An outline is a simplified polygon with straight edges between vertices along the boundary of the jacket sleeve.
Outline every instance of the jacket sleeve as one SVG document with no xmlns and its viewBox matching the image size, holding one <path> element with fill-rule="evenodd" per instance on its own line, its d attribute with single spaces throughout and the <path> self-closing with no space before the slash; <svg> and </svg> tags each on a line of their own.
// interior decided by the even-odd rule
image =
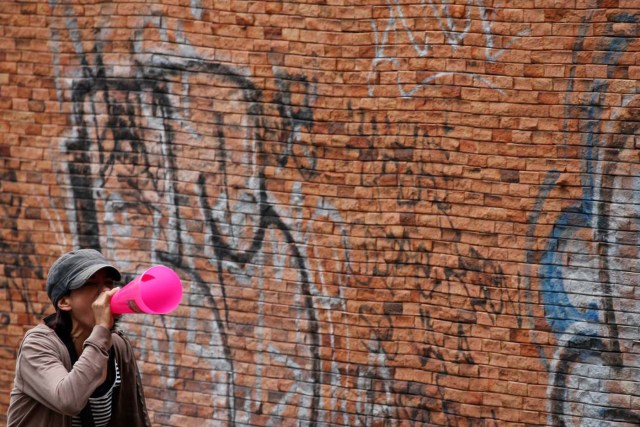
<svg viewBox="0 0 640 427">
<path fill-rule="evenodd" d="M 116 398 L 116 410 L 115 419 L 113 425 L 126 425 L 129 427 L 151 427 L 151 425 L 145 400 L 144 391 L 139 370 L 137 365 L 135 353 L 128 338 L 122 332 L 117 331 L 113 338 L 113 343 L 121 370 L 121 376 L 122 382 L 121 391 Z"/>
<path fill-rule="evenodd" d="M 102 382 L 102 373 L 107 364 L 111 345 L 111 334 L 109 330 L 101 326 L 96 326 L 85 342 L 83 351 L 78 360 L 69 372 L 65 366 L 60 353 L 61 347 L 44 334 L 33 334 L 24 339 L 18 359 L 20 378 L 24 392 L 44 405 L 57 412 L 67 415 L 76 415 L 83 409 L 92 393 Z"/>
</svg>

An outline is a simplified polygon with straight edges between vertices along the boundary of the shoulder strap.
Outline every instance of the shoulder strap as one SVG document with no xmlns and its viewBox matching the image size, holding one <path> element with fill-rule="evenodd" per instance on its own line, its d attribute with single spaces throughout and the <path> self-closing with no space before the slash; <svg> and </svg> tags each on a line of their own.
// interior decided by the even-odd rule
<svg viewBox="0 0 640 427">
<path fill-rule="evenodd" d="M 91 409 L 91 405 L 89 401 L 87 403 L 80 413 L 80 417 L 81 421 L 83 427 L 95 427 L 95 425 L 92 414 Z M 71 338 L 68 334 L 64 336 L 60 336 L 68 351 L 71 360 L 72 366 L 77 362 L 78 356 L 75 347 Z"/>
</svg>

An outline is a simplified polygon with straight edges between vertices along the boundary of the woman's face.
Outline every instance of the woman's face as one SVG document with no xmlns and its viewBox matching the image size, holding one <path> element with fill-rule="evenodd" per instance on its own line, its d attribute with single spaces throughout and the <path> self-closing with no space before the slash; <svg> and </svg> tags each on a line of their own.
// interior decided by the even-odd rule
<svg viewBox="0 0 640 427">
<path fill-rule="evenodd" d="M 92 305 L 101 293 L 109 290 L 114 287 L 114 280 L 109 275 L 107 269 L 101 269 L 89 278 L 83 286 L 70 292 L 70 294 L 62 298 L 59 306 L 61 309 L 69 312 L 75 325 L 79 326 L 80 328 L 90 330 L 95 326 L 95 319 Z"/>
</svg>

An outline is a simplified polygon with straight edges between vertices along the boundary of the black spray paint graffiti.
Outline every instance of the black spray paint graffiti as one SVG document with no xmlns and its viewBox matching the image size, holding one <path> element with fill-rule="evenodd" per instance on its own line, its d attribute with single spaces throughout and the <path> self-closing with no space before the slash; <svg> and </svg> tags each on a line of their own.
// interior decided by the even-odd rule
<svg viewBox="0 0 640 427">
<path fill-rule="evenodd" d="M 36 258 L 36 248 L 30 237 L 29 233 L 19 227 L 19 222 L 40 218 L 40 210 L 27 206 L 23 196 L 4 191 L 6 183 L 13 183 L 17 182 L 15 171 L 10 170 L 0 175 L 0 186 L 3 190 L 0 196 L 0 214 L 3 219 L 3 234 L 0 238 L 0 263 L 2 270 L 0 285 L 0 289 L 4 294 L 9 307 L 7 312 L 0 312 L 0 329 L 4 329 L 13 324 L 20 326 L 24 323 L 36 323 L 48 309 L 47 304 L 37 303 L 36 295 L 38 288 L 32 288 L 24 284 L 29 281 L 38 285 L 44 278 L 44 273 Z M 14 347 L 9 348 L 1 347 L 0 352 L 0 358 L 14 360 L 18 349 Z M 27 318 L 12 318 L 17 313 L 26 313 Z"/>
<path fill-rule="evenodd" d="M 310 178 L 317 174 L 317 157 L 314 145 L 301 144 L 298 138 L 301 132 L 309 132 L 314 122 L 312 104 L 315 98 L 310 84 L 304 75 L 292 76 L 285 72 L 277 71 L 275 75 L 278 90 L 272 101 L 277 105 L 282 124 L 275 137 L 275 141 L 280 141 L 278 145 L 283 147 L 277 160 L 279 166 L 285 166 L 291 159 L 304 178 Z M 291 100 L 294 94 L 303 99 L 298 102 Z M 297 147 L 300 153 L 294 152 Z"/>
<path fill-rule="evenodd" d="M 320 360 L 323 336 L 317 290 L 298 228 L 294 229 L 267 187 L 266 165 L 281 167 L 292 164 L 307 179 L 315 177 L 317 164 L 313 145 L 301 145 L 297 135 L 310 131 L 313 120 L 313 89 L 305 77 L 274 72 L 277 90 L 268 100 L 242 69 L 206 60 L 189 50 L 178 54 L 146 51 L 144 31 L 133 37 L 131 76 L 117 76 L 105 61 L 106 30 L 91 33 L 96 40 L 90 53 L 84 51 L 83 42 L 72 17 L 65 24 L 81 65 L 65 98 L 73 106 L 74 134 L 66 140 L 67 159 L 64 174 L 74 204 L 68 213 L 75 221 L 76 244 L 101 248 L 117 259 L 118 251 L 149 254 L 140 263 L 161 262 L 176 268 L 192 280 L 187 327 L 178 319 L 164 318 L 161 327 L 170 345 L 177 330 L 205 331 L 212 335 L 208 342 L 198 344 L 196 331 L 190 351 L 199 356 L 211 355 L 211 374 L 215 395 L 224 397 L 224 403 L 212 403 L 225 422 L 241 424 L 245 407 L 277 424 L 289 403 L 299 408 L 297 416 L 314 424 L 323 422 L 322 387 L 328 382 Z M 393 381 L 397 348 L 390 340 L 401 331 L 396 318 L 403 313 L 402 303 L 360 307 L 360 319 L 372 332 L 363 347 L 370 359 L 347 372 L 357 371 L 357 422 L 368 425 L 381 418 L 388 423 L 405 415 L 416 421 L 428 422 L 435 413 L 444 413 L 449 425 L 461 425 L 458 407 L 446 394 L 445 379 L 457 376 L 449 367 L 453 363 L 470 367 L 478 363 L 471 348 L 469 327 L 484 313 L 494 325 L 500 315 L 520 314 L 500 266 L 481 251 L 463 243 L 451 213 L 454 204 L 446 197 L 452 180 L 422 154 L 439 143 L 417 126 L 399 132 L 396 146 L 388 148 L 375 139 L 391 132 L 389 120 L 376 120 L 359 111 L 352 116 L 375 127 L 365 134 L 371 144 L 361 151 L 360 163 L 381 162 L 383 174 L 362 174 L 361 187 L 390 192 L 400 208 L 401 227 L 392 230 L 353 223 L 351 230 L 362 227 L 367 238 L 352 248 L 365 254 L 367 261 L 360 270 L 346 263 L 344 272 L 375 279 L 403 278 L 414 273 L 412 285 L 420 296 L 423 337 L 417 354 L 423 367 L 433 364 L 435 388 Z M 295 319 L 304 358 L 260 338 L 261 370 L 271 365 L 288 366 L 294 383 L 283 393 L 256 386 L 270 396 L 266 397 L 237 384 L 239 361 L 230 337 L 266 331 L 266 315 L 258 319 L 259 332 L 242 322 L 230 303 L 236 289 L 252 290 L 254 276 L 265 282 L 293 271 L 295 291 L 287 295 L 296 302 Z M 564 233 L 577 230 L 587 234 L 592 221 L 597 218 L 596 240 L 608 256 L 611 224 L 606 222 L 611 208 L 587 204 L 602 194 L 602 200 L 614 201 L 621 197 L 605 189 L 630 190 L 626 194 L 635 197 L 636 183 L 618 185 L 621 174 L 605 168 L 603 192 L 592 178 L 593 164 L 586 162 L 586 186 L 592 193 L 574 209 L 564 212 L 550 240 L 565 246 Z M 611 300 L 605 299 L 606 340 L 589 341 L 593 334 L 581 332 L 552 368 L 553 412 L 561 415 L 570 401 L 566 391 L 579 363 L 599 358 L 600 349 L 622 350 L 621 329 Z M 553 331 L 559 336 L 581 321 L 580 326 L 598 319 L 595 306 L 553 301 L 547 308 L 561 307 L 559 322 L 552 311 L 546 312 Z M 607 83 L 599 82 L 593 87 L 594 103 L 585 110 L 586 160 L 595 158 L 591 151 L 599 143 L 596 128 Z M 442 218 L 450 253 L 411 229 L 417 212 Z M 618 58 L 631 40 L 611 34 L 604 63 L 615 71 Z M 443 337 L 435 332 L 435 321 L 449 323 L 455 352 L 446 352 Z M 544 271 L 541 287 L 547 297 L 560 283 L 557 271 Z M 612 141 L 613 152 L 602 158 L 611 165 L 620 160 L 628 140 Z M 633 96 L 617 115 L 635 124 Z M 171 355 L 163 374 L 175 380 L 177 359 Z M 629 373 L 617 362 L 606 367 L 615 379 Z M 635 419 L 634 413 L 610 410 L 598 416 Z M 457 316 L 436 318 L 428 307 L 443 307 Z M 202 326 L 197 315 L 199 307 L 211 314 L 211 324 Z M 543 261 L 556 266 L 554 247 L 551 243 Z M 286 254 L 281 269 L 265 267 L 282 253 Z M 395 297 L 400 293 L 382 279 L 382 289 Z M 450 255 L 460 263 L 451 266 L 438 257 L 442 254 Z M 390 250 L 381 258 L 377 243 L 383 240 Z M 611 256 L 604 263 L 606 277 L 616 257 Z M 415 410 L 407 411 L 404 402 L 415 401 Z M 632 125 L 622 133 L 630 136 L 637 132 Z M 294 93 L 304 93 L 302 101 L 293 101 Z M 137 270 L 136 265 L 127 265 L 130 274 Z M 317 204 L 336 214 L 325 202 Z M 277 124 L 268 123 L 267 117 L 276 117 Z M 634 223 L 622 224 L 633 232 Z M 143 324 L 144 332 L 156 325 Z M 635 22 L 633 16 L 619 22 Z"/>
<path fill-rule="evenodd" d="M 431 419 L 432 414 L 444 412 L 452 425 L 458 422 L 456 405 L 447 399 L 444 378 L 456 375 L 442 362 L 435 382 L 440 398 L 429 404 L 431 388 L 394 382 L 393 374 L 397 348 L 387 343 L 397 332 L 395 314 L 402 314 L 402 305 L 386 304 L 382 312 L 363 304 L 359 312 L 364 323 L 372 332 L 364 347 L 369 361 L 345 370 L 356 373 L 356 415 L 325 414 L 322 391 L 327 384 L 334 390 L 343 389 L 339 365 L 328 370 L 321 367 L 321 337 L 331 338 L 319 316 L 334 305 L 346 311 L 341 298 L 320 298 L 320 281 L 312 280 L 301 227 L 294 228 L 284 220 L 283 211 L 268 190 L 265 164 L 281 167 L 291 163 L 306 178 L 314 177 L 316 164 L 313 146 L 301 146 L 298 134 L 311 129 L 313 86 L 303 77 L 274 72 L 278 90 L 269 103 L 276 106 L 278 125 L 267 125 L 263 93 L 234 67 L 194 58 L 158 54 L 131 65 L 135 79 L 110 76 L 110 68 L 104 64 L 102 34 L 98 31 L 92 53 L 79 52 L 85 68 L 69 89 L 75 132 L 66 142 L 67 159 L 65 171 L 75 208 L 69 213 L 76 221 L 77 243 L 102 248 L 116 259 L 119 250 L 147 252 L 151 262 L 164 263 L 187 275 L 192 283 L 187 326 L 179 319 L 163 318 L 162 324 L 143 322 L 141 336 L 153 337 L 148 345 L 154 353 L 161 353 L 161 338 L 170 346 L 163 373 L 169 380 L 163 396 L 166 411 L 176 410 L 171 401 L 179 362 L 171 350 L 176 333 L 184 328 L 193 343 L 187 349 L 199 358 L 211 355 L 212 394 L 224 397 L 224 404 L 213 402 L 215 416 L 231 424 L 243 424 L 247 412 L 263 415 L 275 426 L 289 404 L 298 407 L 297 415 L 315 425 L 345 417 L 369 426 L 381 416 L 389 421 L 410 415 L 414 421 Z M 431 360 L 474 365 L 467 324 L 473 324 L 477 312 L 487 312 L 494 321 L 498 315 L 515 311 L 498 267 L 475 249 L 454 246 L 461 265 L 457 268 L 434 262 L 432 242 L 413 243 L 422 238 L 411 231 L 412 209 L 429 209 L 430 214 L 447 217 L 451 204 L 446 198 L 448 178 L 431 166 L 436 163 L 418 153 L 426 149 L 442 156 L 437 142 L 415 126 L 391 149 L 380 148 L 376 137 L 390 133 L 388 120 L 377 121 L 360 112 L 352 114 L 375 127 L 360 160 L 384 163 L 383 172 L 369 181 L 363 176 L 362 186 L 384 190 L 386 180 L 391 178 L 395 201 L 407 211 L 405 228 L 398 232 L 367 227 L 363 246 L 353 247 L 373 260 L 373 270 L 355 271 L 350 262 L 344 263 L 342 273 L 388 279 L 418 272 L 418 281 L 412 282 L 426 305 L 444 304 L 457 313 L 468 313 L 466 324 L 451 318 L 458 356 L 444 351 L 440 336 L 427 332 L 418 355 L 424 367 Z M 285 253 L 290 270 L 296 273 L 296 322 L 300 327 L 298 342 L 305 352 L 302 357 L 258 336 L 267 330 L 266 318 L 258 316 L 254 327 L 239 323 L 235 307 L 237 288 L 251 288 L 255 277 L 266 280 L 281 273 L 269 267 L 278 258 L 271 253 Z M 288 366 L 295 381 L 286 391 L 276 393 L 258 380 L 254 388 L 237 385 L 239 368 L 242 364 L 230 339 L 254 330 L 261 350 L 256 370 L 271 366 Z M 367 246 L 379 239 L 387 241 L 390 256 L 379 262 L 377 248 Z M 323 201 L 317 210 L 339 224 L 336 211 Z M 198 308 L 210 309 L 212 324 L 204 326 L 198 320 Z M 401 402 L 417 398 L 422 403 L 407 413 Z M 305 96 L 292 108 L 293 84 Z M 423 327 L 431 332 L 431 316 L 423 310 Z M 211 335 L 209 341 L 198 344 L 200 330 Z M 270 152 L 265 145 L 275 141 L 278 148 Z M 455 297 L 452 288 L 463 289 L 462 297 Z M 448 225 L 455 243 L 456 230 L 452 223 Z M 130 274 L 137 270 L 136 265 L 128 265 Z M 376 315 L 386 319 L 374 325 Z M 346 239 L 349 233 L 344 229 L 340 237 Z M 390 285 L 386 290 L 392 294 L 397 291 Z M 400 169 L 409 163 L 411 171 Z M 294 155 L 299 148 L 304 156 Z"/>
<path fill-rule="evenodd" d="M 582 197 L 556 215 L 543 251 L 534 251 L 536 229 L 549 223 L 544 203 L 573 182 L 556 171 L 549 171 L 530 221 L 527 261 L 529 265 L 540 265 L 537 275 L 528 270 L 524 275 L 524 285 L 528 294 L 529 314 L 533 320 L 533 294 L 539 292 L 548 326 L 557 343 L 552 353 L 544 341 L 540 347 L 540 353 L 549 371 L 549 422 L 554 425 L 573 425 L 578 419 L 580 423 L 624 422 L 638 425 L 640 418 L 637 405 L 620 405 L 616 399 L 617 389 L 607 385 L 623 381 L 638 381 L 634 368 L 638 359 L 635 343 L 638 338 L 636 328 L 638 313 L 635 291 L 637 287 L 640 203 L 638 198 L 640 170 L 637 166 L 637 138 L 640 133 L 637 86 L 619 96 L 620 103 L 611 103 L 609 90 L 615 79 L 627 77 L 627 57 L 637 53 L 639 45 L 637 34 L 639 18 L 628 14 L 611 15 L 595 50 L 601 53 L 586 63 L 582 55 L 588 35 L 594 27 L 592 11 L 585 16 L 575 45 L 569 83 L 567 88 L 563 148 L 571 152 L 570 137 L 576 129 L 582 133 L 580 148 L 581 168 L 579 182 L 572 183 L 582 189 Z M 586 81 L 578 78 L 580 71 L 592 64 L 607 65 L 607 78 Z M 595 382 L 581 381 L 581 377 L 602 378 L 607 380 Z M 597 402 L 590 398 L 598 394 Z"/>
<path fill-rule="evenodd" d="M 227 259 L 241 267 L 251 262 L 264 244 L 265 232 L 273 227 L 282 232 L 294 259 L 302 279 L 301 291 L 305 299 L 304 305 L 310 325 L 310 349 L 312 362 L 311 375 L 314 387 L 310 409 L 312 422 L 317 417 L 319 377 L 318 332 L 313 303 L 309 288 L 309 280 L 304 261 L 288 228 L 280 218 L 267 198 L 264 173 L 259 170 L 257 198 L 251 201 L 255 204 L 255 233 L 245 249 L 239 249 L 227 242 L 217 220 L 211 216 L 210 196 L 207 192 L 207 177 L 201 172 L 197 178 L 199 206 L 204 213 L 210 239 L 209 245 L 213 249 L 217 263 L 218 278 L 222 295 L 222 310 L 212 300 L 211 305 L 222 339 L 226 361 L 230 368 L 228 399 L 232 406 L 234 392 L 233 381 L 234 374 L 233 359 L 227 341 L 225 322 L 229 321 L 228 315 L 229 311 L 225 292 L 224 263 Z M 254 98 L 258 92 L 248 81 L 224 66 L 196 61 L 185 63 L 167 61 L 160 65 L 156 64 L 150 74 L 130 86 L 117 82 L 88 80 L 75 87 L 74 98 L 81 99 L 92 93 L 103 91 L 107 97 L 112 90 L 139 93 L 149 89 L 153 95 L 153 104 L 163 121 L 174 117 L 168 95 L 161 86 L 143 87 L 145 83 L 165 80 L 170 77 L 158 73 L 177 74 L 195 72 L 222 76 L 242 88 L 246 95 L 245 102 L 252 103 L 254 109 L 248 113 L 260 117 L 259 100 Z M 180 230 L 174 230 L 177 240 L 178 252 L 157 252 L 158 259 L 164 263 L 185 271 L 189 271 L 181 252 L 182 243 Z M 175 130 L 168 126 L 163 129 L 167 151 L 165 155 L 169 162 L 168 170 L 177 170 L 172 161 L 175 157 L 172 151 L 172 135 Z M 130 134 L 108 124 L 114 133 L 113 138 L 115 144 L 114 151 L 119 151 L 116 147 L 122 140 L 137 141 L 141 136 Z M 90 224 L 96 210 L 84 209 L 78 213 L 78 224 Z M 71 182 L 75 200 L 85 200 L 85 190 L 76 182 Z M 70 175 L 78 173 L 78 168 L 89 168 L 80 162 L 86 156 L 80 156 L 70 167 Z M 192 270 L 192 277 L 204 294 L 208 285 Z M 183 222 L 178 209 L 173 209 L 174 215 L 170 222 L 177 225 Z M 109 106 L 109 110 L 115 112 L 110 121 L 124 121 L 117 108 Z M 144 156 L 144 145 L 131 144 L 135 154 Z M 256 135 L 258 157 L 264 152 L 261 146 L 261 137 Z M 133 115 L 129 114 L 129 129 L 137 129 Z M 175 207 L 180 205 L 179 194 L 171 194 Z M 114 163 L 114 155 L 110 154 L 111 158 L 105 162 L 105 169 Z M 229 421 L 234 423 L 233 406 L 229 412 Z M 224 136 L 220 135 L 221 152 L 224 153 Z M 222 166 L 225 170 L 225 160 L 221 159 Z M 80 147 L 68 147 L 76 150 Z"/>
<path fill-rule="evenodd" d="M 267 189 L 264 169 L 270 155 L 265 142 L 276 143 L 277 166 L 286 166 L 291 160 L 302 176 L 313 176 L 315 167 L 314 149 L 303 147 L 304 157 L 295 154 L 303 144 L 298 135 L 312 126 L 313 85 L 304 77 L 275 71 L 278 91 L 269 102 L 259 89 L 235 68 L 193 56 L 152 55 L 130 65 L 135 78 L 118 78 L 104 61 L 105 33 L 96 32 L 92 52 L 81 50 L 80 34 L 73 31 L 75 20 L 68 20 L 69 35 L 82 65 L 81 77 L 74 78 L 67 99 L 72 103 L 74 132 L 64 146 L 67 156 L 63 178 L 68 182 L 74 206 L 68 215 L 74 219 L 77 246 L 100 248 L 116 259 L 119 251 L 132 249 L 147 253 L 150 263 L 163 263 L 187 275 L 192 282 L 190 308 L 192 314 L 202 305 L 212 311 L 213 324 L 203 329 L 213 335 L 208 344 L 189 347 L 201 357 L 215 347 L 212 366 L 214 394 L 225 396 L 225 405 L 214 404 L 215 417 L 223 415 L 229 424 L 243 423 L 241 403 L 258 400 L 250 409 L 269 417 L 274 426 L 287 405 L 297 405 L 299 416 L 313 424 L 320 422 L 321 384 L 327 382 L 320 366 L 320 335 L 316 302 L 318 284 L 312 284 L 307 261 L 293 230 L 283 219 Z M 290 391 L 279 394 L 279 403 L 264 408 L 260 402 L 261 384 L 252 389 L 237 387 L 237 360 L 229 336 L 240 333 L 228 289 L 236 291 L 265 262 L 265 249 L 276 240 L 282 240 L 282 252 L 297 277 L 295 299 L 299 344 L 292 349 L 276 343 L 263 344 L 262 362 L 286 366 L 295 380 Z M 168 317 L 151 325 L 143 324 L 141 335 L 164 337 L 171 349 L 172 338 L 182 321 Z M 264 105 L 275 105 L 280 120 L 275 127 L 266 123 Z M 175 379 L 177 361 L 171 353 L 163 374 Z M 137 53 L 145 50 L 144 29 L 135 34 L 133 44 Z M 214 265 L 215 277 L 196 267 L 201 262 Z M 189 322 L 189 335 L 203 328 L 194 316 Z M 296 96 L 303 92 L 301 104 L 291 105 L 294 85 Z M 325 202 L 317 210 L 331 216 L 331 207 Z M 156 339 L 151 342 L 153 350 L 161 349 Z M 138 269 L 133 265 L 128 266 L 130 275 Z M 165 399 L 170 398 L 172 391 L 167 389 Z M 165 333 L 153 332 L 159 326 Z M 171 411 L 173 402 L 166 403 Z"/>
<path fill-rule="evenodd" d="M 372 330 L 366 349 L 370 355 L 369 365 L 360 367 L 358 387 L 369 391 L 361 404 L 359 422 L 369 426 L 376 420 L 385 420 L 383 425 L 393 425 L 394 420 L 400 419 L 426 423 L 445 423 L 449 425 L 491 425 L 487 419 L 477 419 L 461 416 L 460 402 L 450 396 L 446 386 L 463 371 L 472 372 L 485 362 L 476 360 L 477 351 L 471 346 L 472 327 L 478 324 L 478 317 L 483 316 L 496 326 L 501 315 L 513 316 L 520 323 L 519 295 L 515 283 L 510 283 L 498 261 L 492 260 L 479 248 L 463 243 L 462 232 L 456 228 L 453 215 L 454 203 L 449 199 L 454 192 L 455 178 L 446 175 L 442 166 L 449 161 L 449 153 L 441 147 L 440 138 L 453 130 L 447 125 L 426 131 L 418 125 L 393 123 L 360 110 L 351 114 L 360 123 L 359 132 L 368 142 L 352 149 L 360 149 L 361 187 L 372 188 L 374 201 L 395 200 L 401 225 L 392 227 L 352 224 L 352 235 L 363 234 L 364 238 L 353 246 L 354 252 L 361 251 L 367 262 L 354 272 L 354 285 L 366 289 L 372 284 L 391 301 L 402 301 L 409 292 L 418 292 L 408 303 L 419 304 L 421 327 L 412 330 L 413 338 L 420 337 L 412 348 L 416 359 L 414 363 L 431 376 L 423 382 L 397 381 L 394 372 L 404 364 L 396 361 L 402 354 L 397 342 L 402 342 L 402 328 L 403 303 L 384 303 L 382 307 L 363 304 L 360 310 L 362 322 Z M 439 218 L 438 226 L 433 228 L 433 239 L 424 239 L 424 231 L 414 222 L 421 213 Z M 382 173 L 367 173 L 378 166 Z M 443 260 L 454 258 L 455 266 Z M 384 212 L 383 206 L 375 205 L 378 212 Z M 380 320 L 375 325 L 371 318 Z M 447 324 L 447 333 L 441 330 Z M 497 419 L 495 412 L 490 417 Z"/>
</svg>

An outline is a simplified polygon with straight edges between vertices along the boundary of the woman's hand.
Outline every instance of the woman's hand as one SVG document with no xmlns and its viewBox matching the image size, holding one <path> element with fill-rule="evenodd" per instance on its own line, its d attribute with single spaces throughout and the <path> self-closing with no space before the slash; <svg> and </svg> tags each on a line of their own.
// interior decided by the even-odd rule
<svg viewBox="0 0 640 427">
<path fill-rule="evenodd" d="M 114 319 L 110 307 L 110 302 L 113 295 L 118 292 L 120 288 L 114 288 L 107 291 L 101 292 L 96 299 L 92 304 L 92 309 L 94 313 L 95 321 L 96 325 L 100 325 L 105 327 L 110 330 L 114 323 Z"/>
</svg>

